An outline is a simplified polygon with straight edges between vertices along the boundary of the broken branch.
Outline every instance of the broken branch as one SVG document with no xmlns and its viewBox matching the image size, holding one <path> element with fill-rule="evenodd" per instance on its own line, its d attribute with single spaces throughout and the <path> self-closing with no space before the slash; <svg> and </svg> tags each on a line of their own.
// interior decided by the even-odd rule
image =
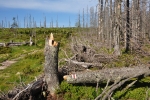
<svg viewBox="0 0 150 100">
<path fill-rule="evenodd" d="M 90 63 L 84 62 L 80 62 L 73 60 L 69 60 L 65 59 L 65 61 L 70 62 L 75 64 L 80 65 L 85 68 L 89 68 L 91 66 L 98 66 L 102 67 L 102 63 Z"/>
</svg>

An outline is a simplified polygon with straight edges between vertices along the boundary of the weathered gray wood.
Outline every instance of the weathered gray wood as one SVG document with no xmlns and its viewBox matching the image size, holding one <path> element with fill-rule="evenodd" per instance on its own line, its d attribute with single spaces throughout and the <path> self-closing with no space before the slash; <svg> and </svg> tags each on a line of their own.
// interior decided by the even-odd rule
<svg viewBox="0 0 150 100">
<path fill-rule="evenodd" d="M 58 71 L 58 55 L 59 47 L 59 43 L 55 42 L 53 36 L 53 34 L 51 34 L 51 37 L 46 39 L 45 46 L 45 68 L 44 70 L 45 76 L 44 78 L 48 85 L 48 92 L 49 90 L 51 94 L 54 94 L 56 89 L 59 87 Z"/>
<path fill-rule="evenodd" d="M 8 46 L 19 46 L 24 45 L 24 43 L 18 42 L 11 42 L 13 43 L 10 42 L 5 44 Z"/>
<path fill-rule="evenodd" d="M 29 42 L 10 42 L 6 43 L 0 43 L 0 46 L 4 47 L 9 46 L 20 46 L 29 44 Z"/>
<path fill-rule="evenodd" d="M 124 79 L 128 78 L 132 76 L 137 76 L 142 74 L 149 75 L 150 75 L 150 71 L 149 66 L 147 67 L 139 66 L 141 67 L 136 67 L 128 68 L 130 67 L 116 68 L 109 68 L 95 71 L 91 71 L 77 72 L 71 75 L 68 75 L 64 76 L 64 79 L 69 83 L 96 83 L 107 82 L 109 79 L 112 83 L 113 82 Z"/>
</svg>

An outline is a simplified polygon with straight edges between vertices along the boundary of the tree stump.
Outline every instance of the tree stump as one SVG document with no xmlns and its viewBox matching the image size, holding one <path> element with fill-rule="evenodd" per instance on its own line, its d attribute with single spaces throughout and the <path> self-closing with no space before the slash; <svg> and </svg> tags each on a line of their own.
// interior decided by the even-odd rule
<svg viewBox="0 0 150 100">
<path fill-rule="evenodd" d="M 55 90 L 60 87 L 59 86 L 58 70 L 58 57 L 59 47 L 59 43 L 58 43 L 55 41 L 54 40 L 53 34 L 51 33 L 50 37 L 46 38 L 45 45 L 45 63 L 44 74 L 45 72 L 44 82 L 45 80 L 48 85 L 48 91 L 50 91 L 50 93 L 52 96 L 55 94 Z"/>
</svg>

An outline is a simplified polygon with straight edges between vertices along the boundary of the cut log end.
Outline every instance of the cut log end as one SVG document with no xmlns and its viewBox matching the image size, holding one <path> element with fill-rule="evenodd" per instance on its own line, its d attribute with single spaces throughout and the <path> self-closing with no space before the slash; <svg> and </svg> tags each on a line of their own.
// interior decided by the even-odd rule
<svg viewBox="0 0 150 100">
<path fill-rule="evenodd" d="M 66 75 L 62 77 L 64 78 L 62 79 L 67 80 L 68 75 Z"/>
<path fill-rule="evenodd" d="M 52 33 L 50 35 L 49 41 L 49 45 L 52 46 L 57 46 L 58 44 L 55 40 L 54 42 L 54 37 Z"/>
</svg>

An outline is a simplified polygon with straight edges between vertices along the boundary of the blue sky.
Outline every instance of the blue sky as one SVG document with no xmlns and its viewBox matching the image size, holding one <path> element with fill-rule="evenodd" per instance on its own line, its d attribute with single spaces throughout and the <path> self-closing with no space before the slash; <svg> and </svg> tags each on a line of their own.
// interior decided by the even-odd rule
<svg viewBox="0 0 150 100">
<path fill-rule="evenodd" d="M 21 27 L 24 27 L 24 17 L 29 20 L 29 18 L 30 14 L 33 21 L 33 17 L 36 22 L 37 26 L 39 26 L 41 20 L 42 24 L 40 25 L 43 25 L 45 15 L 46 17 L 47 27 L 50 27 L 50 23 L 53 19 L 53 25 L 56 26 L 56 21 L 58 17 L 58 26 L 61 27 L 64 25 L 65 27 L 69 26 L 69 19 L 70 17 L 71 25 L 71 26 L 75 26 L 75 22 L 77 21 L 78 17 L 79 11 L 82 12 L 84 7 L 85 10 L 88 4 L 88 7 L 96 6 L 98 2 L 98 0 L 0 0 L 0 21 L 1 25 L 3 20 L 3 23 L 7 23 L 7 26 L 6 24 L 4 25 L 8 27 L 8 23 L 12 24 L 13 22 L 12 18 L 15 17 L 17 18 L 17 15 Z"/>
</svg>

